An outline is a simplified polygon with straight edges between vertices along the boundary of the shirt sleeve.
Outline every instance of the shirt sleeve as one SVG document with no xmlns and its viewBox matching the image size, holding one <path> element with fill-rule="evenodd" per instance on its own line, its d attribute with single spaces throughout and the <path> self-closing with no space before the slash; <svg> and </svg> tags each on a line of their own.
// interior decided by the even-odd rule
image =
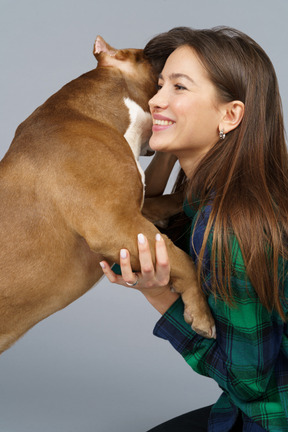
<svg viewBox="0 0 288 432">
<path fill-rule="evenodd" d="M 266 318 L 261 306 L 255 304 L 253 309 L 249 300 L 247 306 L 228 310 L 226 306 L 221 305 L 222 311 L 226 309 L 226 314 L 220 312 L 219 303 L 216 319 L 217 340 L 206 339 L 196 334 L 184 320 L 183 316 L 184 308 L 180 298 L 174 304 L 158 322 L 154 330 L 154 334 L 169 341 L 178 352 L 183 356 L 185 360 L 196 372 L 214 379 L 224 391 L 228 393 L 239 407 L 239 401 L 249 401 L 263 397 L 272 385 L 274 367 L 279 353 L 283 331 L 283 326 Z M 254 317 L 252 314 L 254 309 Z"/>
<path fill-rule="evenodd" d="M 242 403 L 269 397 L 271 401 L 279 399 L 274 371 L 284 337 L 287 344 L 287 326 L 283 323 L 278 315 L 269 313 L 261 304 L 255 291 L 247 279 L 241 263 L 241 254 L 237 245 L 234 249 L 235 256 L 239 263 L 237 275 L 233 276 L 232 283 L 234 293 L 234 302 L 231 307 L 220 298 L 215 298 L 213 294 L 208 294 L 208 302 L 215 320 L 217 336 L 216 340 L 204 338 L 195 333 L 183 318 L 184 307 L 181 298 L 177 300 L 158 322 L 154 330 L 155 335 L 169 341 L 195 371 L 203 375 L 213 378 L 237 406 L 241 407 Z M 286 296 L 288 290 L 286 285 Z"/>
</svg>

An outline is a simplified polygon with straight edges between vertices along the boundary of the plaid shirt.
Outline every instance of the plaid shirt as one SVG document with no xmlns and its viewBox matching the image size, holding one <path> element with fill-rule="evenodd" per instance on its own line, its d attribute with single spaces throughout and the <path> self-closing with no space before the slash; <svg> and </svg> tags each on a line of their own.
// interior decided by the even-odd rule
<svg viewBox="0 0 288 432">
<path fill-rule="evenodd" d="M 215 300 L 214 296 L 208 293 L 208 301 L 216 323 L 217 340 L 206 339 L 196 334 L 183 319 L 183 304 L 181 299 L 177 300 L 155 325 L 154 334 L 169 341 L 191 367 L 198 373 L 213 378 L 224 391 L 210 412 L 208 432 L 223 432 L 230 431 L 238 415 L 238 409 L 241 410 L 244 424 L 243 431 L 255 432 L 266 431 L 288 432 L 288 332 L 287 323 L 283 323 L 276 312 L 270 313 L 262 306 L 253 288 L 246 279 L 243 260 L 238 244 L 234 241 L 232 260 L 235 267 L 232 283 L 235 295 L 235 303 L 231 308 L 220 297 Z M 211 209 L 208 205 L 202 209 L 193 235 L 190 239 L 190 253 L 197 265 L 197 255 L 201 248 L 204 233 Z M 205 282 L 209 287 L 210 273 L 210 241 L 205 252 Z M 193 230 L 198 214 L 189 207 L 185 212 L 191 217 Z M 288 299 L 288 280 L 287 273 L 288 267 L 286 262 L 285 283 L 285 298 Z M 288 318 L 288 308 L 286 302 L 283 308 Z"/>
</svg>

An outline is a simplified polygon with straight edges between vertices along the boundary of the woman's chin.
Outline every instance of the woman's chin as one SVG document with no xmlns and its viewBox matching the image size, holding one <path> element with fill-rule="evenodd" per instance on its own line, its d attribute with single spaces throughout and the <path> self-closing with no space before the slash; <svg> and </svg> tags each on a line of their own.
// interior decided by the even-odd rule
<svg viewBox="0 0 288 432">
<path fill-rule="evenodd" d="M 151 149 L 152 150 L 156 152 L 157 151 L 162 151 L 162 152 L 166 151 L 162 141 L 158 139 L 157 139 L 152 135 L 149 142 L 149 146 Z"/>
</svg>

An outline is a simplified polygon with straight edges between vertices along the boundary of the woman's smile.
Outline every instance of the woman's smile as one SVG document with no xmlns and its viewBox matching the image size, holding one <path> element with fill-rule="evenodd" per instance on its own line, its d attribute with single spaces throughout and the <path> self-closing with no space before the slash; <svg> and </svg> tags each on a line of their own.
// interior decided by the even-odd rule
<svg viewBox="0 0 288 432">
<path fill-rule="evenodd" d="M 165 130 L 169 128 L 175 124 L 175 121 L 171 120 L 171 119 L 166 117 L 159 114 L 154 114 L 152 118 L 153 122 L 152 132 L 162 131 Z"/>
</svg>

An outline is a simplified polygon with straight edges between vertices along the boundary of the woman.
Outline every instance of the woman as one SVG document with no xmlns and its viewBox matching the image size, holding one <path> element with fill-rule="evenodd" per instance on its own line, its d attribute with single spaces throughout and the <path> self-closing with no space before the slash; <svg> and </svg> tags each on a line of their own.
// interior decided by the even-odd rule
<svg viewBox="0 0 288 432">
<path fill-rule="evenodd" d="M 130 267 L 129 251 L 121 250 L 121 276 L 117 276 L 105 261 L 100 264 L 110 281 L 135 287 L 143 293 L 151 304 L 163 314 L 154 331 L 157 336 L 169 340 L 196 372 L 213 378 L 223 390 L 223 394 L 213 407 L 189 413 L 153 429 L 153 431 L 266 431 L 288 431 L 288 332 L 287 327 L 288 305 L 287 247 L 288 229 L 288 161 L 278 84 L 272 64 L 262 49 L 247 35 L 230 28 L 216 28 L 209 30 L 194 30 L 187 28 L 175 28 L 152 39 L 145 48 L 146 54 L 159 73 L 158 93 L 150 100 L 150 108 L 153 119 L 153 133 L 149 144 L 157 153 L 147 171 L 147 196 L 161 195 L 177 157 L 182 169 L 175 189 L 185 189 L 184 209 L 189 221 L 189 251 L 197 265 L 199 281 L 205 292 L 216 323 L 216 339 L 206 339 L 196 334 L 183 320 L 183 304 L 177 293 L 171 291 L 169 285 L 169 260 L 163 239 L 158 234 L 155 245 L 157 262 L 154 268 L 151 258 L 149 246 L 143 234 L 138 236 L 141 273 L 135 274 Z"/>
</svg>

